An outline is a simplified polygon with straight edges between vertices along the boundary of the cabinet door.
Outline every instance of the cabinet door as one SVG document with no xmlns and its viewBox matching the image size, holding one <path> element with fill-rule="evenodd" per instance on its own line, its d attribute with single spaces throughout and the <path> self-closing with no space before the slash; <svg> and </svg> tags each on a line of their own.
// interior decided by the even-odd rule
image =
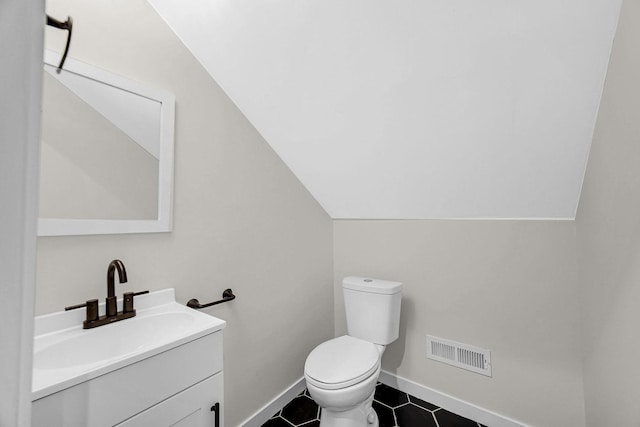
<svg viewBox="0 0 640 427">
<path fill-rule="evenodd" d="M 158 427 L 223 427 L 223 384 L 223 376 L 222 372 L 200 382 L 168 399 L 117 425 L 116 427 L 147 427 L 151 426 Z M 213 409 L 218 402 L 217 416 Z M 216 425 L 216 416 L 219 421 Z"/>
</svg>

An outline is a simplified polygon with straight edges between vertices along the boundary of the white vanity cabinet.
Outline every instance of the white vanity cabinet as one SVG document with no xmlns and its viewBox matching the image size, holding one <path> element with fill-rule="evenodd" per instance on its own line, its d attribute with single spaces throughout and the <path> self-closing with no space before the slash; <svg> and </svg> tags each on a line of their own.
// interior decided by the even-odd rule
<svg viewBox="0 0 640 427">
<path fill-rule="evenodd" d="M 167 304 L 157 309 L 141 310 L 139 316 L 89 331 L 66 329 L 36 337 L 34 364 L 34 399 L 32 407 L 32 427 L 167 427 L 171 426 L 190 427 L 223 427 L 223 421 L 223 321 L 177 304 Z M 126 343 L 131 339 L 139 339 L 141 351 L 116 358 L 105 365 L 103 359 L 91 365 L 89 357 L 106 350 L 95 351 L 98 342 L 109 340 L 112 345 L 130 349 Z M 94 346 L 84 356 L 72 353 L 91 344 Z M 137 330 L 144 331 L 146 338 L 134 336 Z M 194 328 L 200 320 L 205 322 L 205 328 Z M 167 339 L 172 333 L 179 334 L 179 339 Z M 153 347 L 150 343 L 154 333 L 158 333 Z M 63 351 L 68 345 L 70 350 L 68 354 Z M 79 341 L 75 348 L 73 340 Z M 192 335 L 183 335 L 190 330 Z"/>
<path fill-rule="evenodd" d="M 222 372 L 201 382 L 155 406 L 117 425 L 117 427 L 142 427 L 157 426 L 192 427 L 211 427 L 223 425 L 222 408 Z"/>
<path fill-rule="evenodd" d="M 116 426 L 165 427 L 172 426 L 215 427 L 215 414 L 211 409 L 216 403 L 223 408 L 222 337 L 222 331 L 218 331 L 146 359 L 34 401 L 32 409 L 32 427 L 107 427 Z M 218 427 L 223 425 L 220 412 Z"/>
</svg>

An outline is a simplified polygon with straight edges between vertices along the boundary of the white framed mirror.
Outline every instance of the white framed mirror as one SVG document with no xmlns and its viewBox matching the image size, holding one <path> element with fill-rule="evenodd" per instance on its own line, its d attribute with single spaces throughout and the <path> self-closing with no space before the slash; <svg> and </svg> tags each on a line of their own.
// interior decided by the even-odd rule
<svg viewBox="0 0 640 427">
<path fill-rule="evenodd" d="M 172 230 L 172 208 L 175 100 L 172 94 L 68 58 L 61 73 L 56 72 L 60 54 L 45 50 L 43 79 L 40 197 L 38 236 L 49 236 L 165 232 Z"/>
</svg>

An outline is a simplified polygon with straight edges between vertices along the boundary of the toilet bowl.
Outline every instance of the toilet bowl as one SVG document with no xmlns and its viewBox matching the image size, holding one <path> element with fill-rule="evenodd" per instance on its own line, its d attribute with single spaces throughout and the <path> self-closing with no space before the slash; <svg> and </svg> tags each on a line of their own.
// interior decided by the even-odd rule
<svg viewBox="0 0 640 427">
<path fill-rule="evenodd" d="M 321 344 L 310 353 L 305 364 L 305 378 L 310 395 L 322 409 L 321 422 L 321 427 L 360 427 L 365 426 L 378 427 L 377 417 L 372 407 L 372 403 L 377 382 L 380 371 L 380 358 L 385 346 L 378 346 L 363 340 L 346 335 L 328 341 Z"/>
<path fill-rule="evenodd" d="M 356 277 L 347 277 L 343 281 L 348 334 L 330 340 L 320 344 L 309 355 L 305 363 L 304 374 L 309 394 L 321 408 L 320 427 L 379 427 L 378 418 L 372 406 L 376 386 L 381 367 L 381 358 L 387 345 L 397 339 L 399 332 L 399 321 L 402 283 Z"/>
</svg>

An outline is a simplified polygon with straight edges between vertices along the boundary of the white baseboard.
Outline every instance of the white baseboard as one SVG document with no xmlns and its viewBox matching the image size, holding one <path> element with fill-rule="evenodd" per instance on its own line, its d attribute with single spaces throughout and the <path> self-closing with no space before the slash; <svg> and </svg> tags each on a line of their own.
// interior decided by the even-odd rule
<svg viewBox="0 0 640 427">
<path fill-rule="evenodd" d="M 242 427 L 260 427 L 277 412 L 298 395 L 305 389 L 306 385 L 304 377 L 303 377 L 292 384 L 279 395 L 261 409 L 255 413 L 242 423 L 241 424 Z"/>
<path fill-rule="evenodd" d="M 525 424 L 467 402 L 425 386 L 397 376 L 386 371 L 381 371 L 379 381 L 396 389 L 443 408 L 458 415 L 471 419 L 489 427 L 529 427 Z"/>
</svg>

